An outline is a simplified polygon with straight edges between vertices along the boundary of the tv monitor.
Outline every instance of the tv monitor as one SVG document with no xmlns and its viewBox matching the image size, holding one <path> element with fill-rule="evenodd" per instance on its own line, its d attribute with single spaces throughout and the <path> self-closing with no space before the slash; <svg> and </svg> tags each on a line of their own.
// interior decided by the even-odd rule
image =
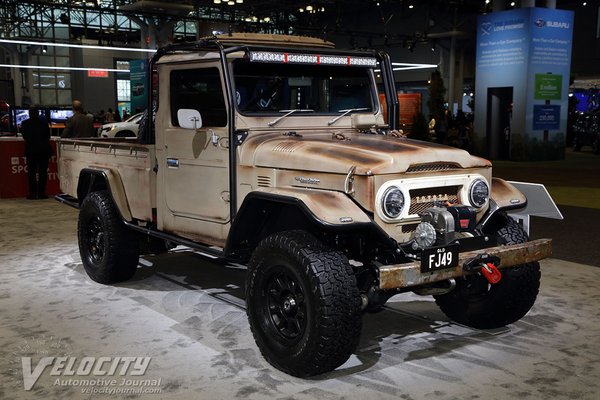
<svg viewBox="0 0 600 400">
<path fill-rule="evenodd" d="M 30 119 L 29 118 L 29 109 L 18 108 L 14 108 L 14 119 L 16 126 L 20 126 L 24 120 Z M 38 110 L 40 118 L 41 117 L 45 117 L 46 115 L 45 110 L 41 109 Z"/>
<path fill-rule="evenodd" d="M 71 109 L 49 109 L 50 117 L 51 122 L 63 122 L 65 121 L 73 115 L 73 110 Z"/>
</svg>

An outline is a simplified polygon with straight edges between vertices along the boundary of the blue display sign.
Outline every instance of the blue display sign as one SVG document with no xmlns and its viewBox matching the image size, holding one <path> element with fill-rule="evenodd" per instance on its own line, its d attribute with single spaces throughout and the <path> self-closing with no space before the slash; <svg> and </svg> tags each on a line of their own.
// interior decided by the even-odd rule
<svg viewBox="0 0 600 400">
<path fill-rule="evenodd" d="M 147 108 L 147 75 L 148 61 L 144 59 L 140 60 L 132 60 L 129 62 L 130 70 L 131 104 L 131 114 L 141 112 Z"/>
<path fill-rule="evenodd" d="M 550 159 L 563 158 L 567 125 L 568 96 L 574 12 L 566 10 L 529 7 L 486 14 L 478 17 L 477 32 L 475 115 L 475 145 L 493 157 L 508 153 L 512 159 L 530 160 L 534 157 L 546 157 Z M 506 104 L 510 104 L 511 112 L 509 142 L 502 138 L 506 122 L 503 115 Z M 507 142 L 510 149 L 503 149 Z"/>
<path fill-rule="evenodd" d="M 560 113 L 561 109 L 560 105 L 534 105 L 533 110 L 533 130 L 540 130 L 544 131 L 555 130 L 559 129 L 560 125 Z"/>
</svg>

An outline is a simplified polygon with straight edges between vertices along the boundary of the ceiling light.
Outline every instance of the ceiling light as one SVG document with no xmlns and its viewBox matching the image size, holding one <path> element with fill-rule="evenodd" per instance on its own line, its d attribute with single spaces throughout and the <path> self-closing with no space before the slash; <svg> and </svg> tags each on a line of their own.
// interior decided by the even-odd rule
<svg viewBox="0 0 600 400">
<path fill-rule="evenodd" d="M 221 4 L 222 1 L 220 0 L 214 0 L 214 4 Z"/>
<path fill-rule="evenodd" d="M 239 4 L 243 4 L 243 0 L 235 0 L 235 2 Z"/>
<path fill-rule="evenodd" d="M 0 43 L 22 44 L 25 45 L 49 46 L 58 47 L 79 48 L 92 49 L 104 50 L 125 51 L 155 53 L 157 50 L 149 49 L 132 48 L 114 47 L 105 46 L 89 45 L 82 45 L 63 43 L 49 43 L 29 41 L 19 40 L 12 40 L 0 38 Z"/>
<path fill-rule="evenodd" d="M 516 3 L 515 2 L 511 2 L 510 5 L 512 7 L 514 7 Z"/>
<path fill-rule="evenodd" d="M 313 7 L 311 5 L 307 5 L 309 6 L 306 6 L 306 11 L 310 11 L 309 12 L 313 10 Z"/>
<path fill-rule="evenodd" d="M 409 9 L 413 9 L 414 8 L 414 4 L 413 6 L 412 4 L 408 6 Z"/>
<path fill-rule="evenodd" d="M 305 12 L 304 11 L 304 10 L 305 9 L 301 8 L 297 10 L 301 13 Z"/>
<path fill-rule="evenodd" d="M 4 64 L 0 64 L 0 69 L 1 67 L 8 68 L 13 68 L 36 69 L 58 70 L 81 71 L 87 71 L 94 70 L 98 71 L 117 72 L 130 72 L 129 70 L 117 69 L 100 68 L 88 67 L 68 67 L 48 66 L 26 65 L 18 65 Z"/>
<path fill-rule="evenodd" d="M 235 5 L 235 1 L 231 0 L 230 0 L 226 3 L 230 6 L 231 6 Z"/>
</svg>

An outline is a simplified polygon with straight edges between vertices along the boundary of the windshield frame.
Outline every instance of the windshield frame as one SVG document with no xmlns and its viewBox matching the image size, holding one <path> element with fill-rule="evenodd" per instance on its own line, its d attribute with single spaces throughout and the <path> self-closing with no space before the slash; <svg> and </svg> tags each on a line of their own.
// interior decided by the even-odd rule
<svg viewBox="0 0 600 400">
<path fill-rule="evenodd" d="M 236 100 L 237 96 L 237 77 L 235 67 L 236 63 L 245 63 L 263 65 L 275 65 L 271 62 L 255 61 L 250 61 L 247 52 L 239 57 L 232 58 L 229 63 L 232 80 L 233 101 L 236 113 L 244 117 L 255 118 L 281 116 L 282 109 L 289 110 L 289 108 L 270 110 L 242 110 Z M 321 65 L 311 64 L 304 65 L 309 68 L 334 67 L 342 69 L 349 68 L 356 69 L 360 69 L 366 72 L 369 88 L 368 92 L 369 110 L 351 112 L 346 116 L 356 113 L 362 113 L 376 115 L 381 112 L 381 105 L 379 101 L 379 94 L 377 90 L 377 84 L 374 71 L 378 66 L 359 65 L 355 66 L 334 65 L 328 64 Z M 317 111 L 294 113 L 290 118 L 300 117 L 301 118 L 311 116 L 328 117 L 337 116 L 348 108 L 359 108 L 357 107 L 344 107 L 340 110 L 330 111 Z M 326 49 L 328 50 L 319 52 L 319 54 L 337 56 L 337 52 L 330 49 Z M 365 57 L 376 58 L 373 54 L 366 53 L 358 53 L 359 56 Z M 280 63 L 281 68 L 287 65 L 299 65 Z M 343 52 L 344 55 L 349 54 L 353 55 L 353 52 Z M 302 52 L 304 53 L 313 54 L 310 52 Z"/>
</svg>

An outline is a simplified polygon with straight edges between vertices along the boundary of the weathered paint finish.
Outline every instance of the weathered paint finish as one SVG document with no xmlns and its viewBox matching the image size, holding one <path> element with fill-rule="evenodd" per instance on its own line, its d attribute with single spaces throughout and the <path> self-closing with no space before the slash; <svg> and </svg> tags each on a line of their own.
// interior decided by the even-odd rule
<svg viewBox="0 0 600 400">
<path fill-rule="evenodd" d="M 491 198 L 495 201 L 499 208 L 518 208 L 519 206 L 523 207 L 526 205 L 527 201 L 526 197 L 510 183 L 500 178 L 493 178 L 492 181 L 491 194 Z"/>
<path fill-rule="evenodd" d="M 289 197 L 300 200 L 307 208 L 313 212 L 315 216 L 326 224 L 335 225 L 345 225 L 353 223 L 370 223 L 371 219 L 353 202 L 344 194 L 339 192 L 315 190 L 300 188 L 260 188 L 257 191 L 271 194 L 277 196 L 282 196 Z"/>
<path fill-rule="evenodd" d="M 390 265 L 379 267 L 379 288 L 384 290 L 416 286 L 459 277 L 465 275 L 462 267 L 465 262 L 480 254 L 487 254 L 499 257 L 501 260 L 499 268 L 508 268 L 550 257 L 552 254 L 551 239 L 540 239 L 529 242 L 514 245 L 500 246 L 484 249 L 461 253 L 459 255 L 459 259 L 458 266 L 454 268 L 431 273 L 421 273 L 420 268 L 420 262 L 413 262 L 404 264 Z"/>
<path fill-rule="evenodd" d="M 61 139 L 59 143 L 59 177 L 61 184 L 61 189 L 64 193 L 77 198 L 77 188 L 80 171 L 84 169 L 94 169 L 103 172 L 108 179 L 116 203 L 124 218 L 128 220 L 133 218 L 150 221 L 152 217 L 151 209 L 156 206 L 156 179 L 153 170 L 154 150 L 153 146 L 140 145 L 134 142 L 127 142 L 109 139 L 81 140 Z"/>
<path fill-rule="evenodd" d="M 456 163 L 463 168 L 490 167 L 490 162 L 481 158 L 472 156 L 464 150 L 402 138 L 398 138 L 382 135 L 360 133 L 352 130 L 340 131 L 348 140 L 336 139 L 331 131 L 298 131 L 301 137 L 284 136 L 285 131 L 278 130 L 274 132 L 250 132 L 248 138 L 240 150 L 240 164 L 245 165 L 254 165 L 264 167 L 335 173 L 347 173 L 350 166 L 356 165 L 356 175 L 392 174 L 405 172 L 411 165 L 438 162 Z"/>
</svg>

